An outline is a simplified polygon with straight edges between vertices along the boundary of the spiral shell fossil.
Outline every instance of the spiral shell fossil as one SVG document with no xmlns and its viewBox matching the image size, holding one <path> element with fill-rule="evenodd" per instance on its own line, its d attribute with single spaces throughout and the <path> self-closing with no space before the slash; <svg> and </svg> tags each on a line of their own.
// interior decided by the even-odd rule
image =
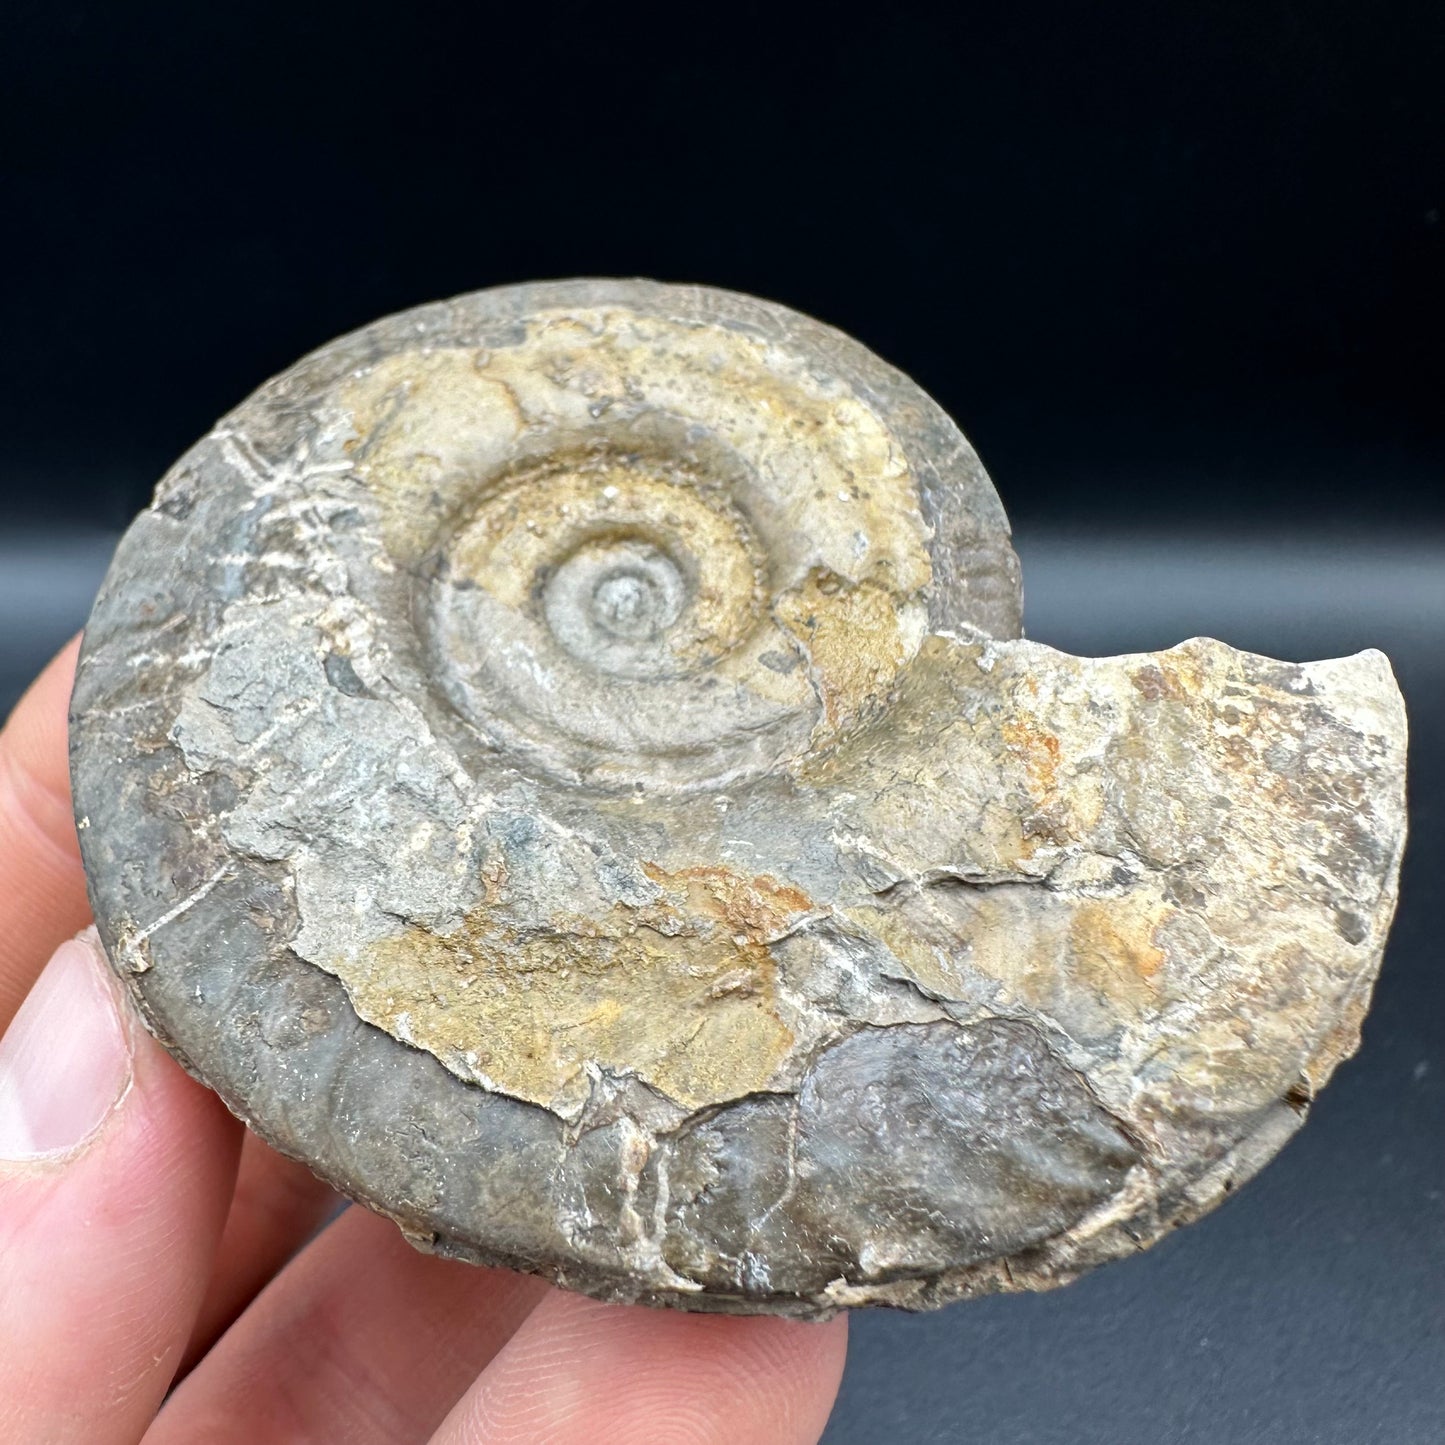
<svg viewBox="0 0 1445 1445">
<path fill-rule="evenodd" d="M 1160 655 L 1082 660 L 1021 639 L 1018 567 L 999 500 L 969 444 L 929 397 L 854 341 L 781 307 L 716 290 L 633 281 L 577 281 L 501 288 L 406 312 L 329 344 L 256 392 L 178 462 L 122 542 L 88 626 L 72 707 L 72 774 L 83 852 L 101 938 L 157 1037 L 261 1134 L 441 1254 L 532 1270 L 589 1294 L 697 1309 L 812 1314 L 874 1302 L 924 1308 L 972 1293 L 1055 1285 L 1204 1211 L 1278 1150 L 1358 1033 L 1392 913 L 1404 830 L 1402 701 L 1380 653 L 1292 666 L 1197 639 Z"/>
</svg>

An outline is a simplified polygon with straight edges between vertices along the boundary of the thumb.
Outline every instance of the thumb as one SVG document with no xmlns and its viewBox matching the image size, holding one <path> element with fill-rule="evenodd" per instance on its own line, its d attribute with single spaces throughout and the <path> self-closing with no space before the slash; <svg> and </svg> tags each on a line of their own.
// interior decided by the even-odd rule
<svg viewBox="0 0 1445 1445">
<path fill-rule="evenodd" d="M 240 1128 L 213 1096 L 189 1079 L 136 1022 L 102 954 L 93 929 L 59 947 L 0 1041 L 0 1438 L 15 1445 L 102 1445 L 139 1439 L 166 1392 L 202 1296 L 232 1188 Z"/>
</svg>

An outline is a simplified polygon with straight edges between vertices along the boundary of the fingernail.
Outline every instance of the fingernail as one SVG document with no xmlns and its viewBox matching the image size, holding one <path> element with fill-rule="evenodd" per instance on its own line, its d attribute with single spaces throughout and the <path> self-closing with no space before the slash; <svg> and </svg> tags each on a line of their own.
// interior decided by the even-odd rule
<svg viewBox="0 0 1445 1445">
<path fill-rule="evenodd" d="M 95 932 L 91 930 L 59 946 L 0 1041 L 0 1161 L 30 1161 L 72 1153 L 98 1132 L 123 1095 L 130 1080 L 132 1062 L 128 1036 Z"/>
</svg>

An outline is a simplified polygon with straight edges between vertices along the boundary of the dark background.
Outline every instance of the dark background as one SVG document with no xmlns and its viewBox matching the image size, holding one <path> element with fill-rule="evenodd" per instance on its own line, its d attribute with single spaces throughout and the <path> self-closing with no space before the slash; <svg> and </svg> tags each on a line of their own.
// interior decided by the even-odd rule
<svg viewBox="0 0 1445 1445">
<path fill-rule="evenodd" d="M 1435 0 L 963 9 L 886 4 L 869 11 L 739 4 L 651 13 L 616 5 L 10 4 L 0 34 L 0 712 L 41 658 L 81 621 L 115 535 L 175 455 L 263 378 L 339 332 L 417 302 L 505 281 L 576 274 L 639 274 L 725 285 L 779 300 L 843 327 L 914 376 L 956 416 L 982 452 L 1018 528 L 1033 636 L 1082 653 L 1165 646 L 1197 631 L 1291 659 L 1383 646 L 1396 662 L 1412 713 L 1414 834 L 1399 921 L 1361 1054 L 1323 1097 L 1302 1137 L 1230 1206 L 1154 1251 L 1051 1296 L 989 1301 L 922 1318 L 862 1316 L 829 1445 L 981 1441 L 1007 1445 L 1437 1445 L 1445 1436 L 1445 988 L 1440 961 L 1445 708 L 1445 20 Z"/>
</svg>

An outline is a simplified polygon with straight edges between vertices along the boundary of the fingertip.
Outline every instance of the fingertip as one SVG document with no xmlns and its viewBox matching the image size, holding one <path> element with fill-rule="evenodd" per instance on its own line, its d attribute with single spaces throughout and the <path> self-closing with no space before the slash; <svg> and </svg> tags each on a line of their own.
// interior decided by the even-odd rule
<svg viewBox="0 0 1445 1445">
<path fill-rule="evenodd" d="M 0 1433 L 7 1441 L 45 1440 L 47 1445 L 139 1436 L 166 1391 L 200 1303 L 233 1185 L 240 1127 L 215 1097 L 191 1080 L 139 1025 L 91 934 L 61 946 L 0 1046 L 0 1141 L 9 1157 L 0 1161 L 0 1255 L 4 1260 L 4 1289 L 0 1291 Z M 126 1380 L 124 1399 L 117 1400 L 115 1381 Z"/>
<path fill-rule="evenodd" d="M 132 1078 L 132 1037 L 92 928 L 58 947 L 0 1041 L 0 1161 L 58 1164 L 93 1140 L 115 1112 Z"/>
</svg>

